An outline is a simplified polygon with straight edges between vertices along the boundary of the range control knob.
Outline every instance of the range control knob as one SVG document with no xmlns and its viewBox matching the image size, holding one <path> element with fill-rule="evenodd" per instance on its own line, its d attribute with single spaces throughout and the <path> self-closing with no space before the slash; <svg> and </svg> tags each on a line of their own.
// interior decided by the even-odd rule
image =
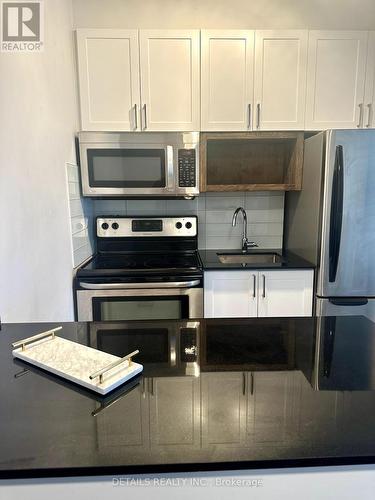
<svg viewBox="0 0 375 500">
<path fill-rule="evenodd" d="M 103 230 L 107 230 L 109 227 L 108 223 L 105 222 L 101 224 L 101 227 Z"/>
<path fill-rule="evenodd" d="M 185 226 L 187 229 L 191 229 L 192 227 L 192 223 L 191 222 L 187 222 L 185 225 Z"/>
<path fill-rule="evenodd" d="M 175 226 L 177 229 L 181 229 L 182 227 L 182 223 L 181 222 L 177 222 L 175 225 Z"/>
<path fill-rule="evenodd" d="M 117 230 L 119 228 L 119 224 L 115 222 L 113 223 L 112 224 L 112 229 Z"/>
</svg>

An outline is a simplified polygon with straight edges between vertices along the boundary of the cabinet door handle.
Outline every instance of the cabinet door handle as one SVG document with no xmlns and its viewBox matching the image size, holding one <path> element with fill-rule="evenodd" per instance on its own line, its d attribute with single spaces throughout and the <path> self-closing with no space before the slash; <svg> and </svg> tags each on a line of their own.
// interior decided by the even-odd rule
<svg viewBox="0 0 375 500">
<path fill-rule="evenodd" d="M 147 128 L 147 110 L 146 105 L 145 103 L 143 107 L 144 113 L 144 124 L 143 129 L 146 130 Z"/>
<path fill-rule="evenodd" d="M 257 115 L 256 128 L 259 129 L 260 127 L 260 118 L 261 108 L 261 104 L 259 103 L 257 103 Z"/>
<path fill-rule="evenodd" d="M 265 298 L 266 296 L 266 279 L 265 275 L 262 275 L 262 285 L 263 283 L 262 297 Z"/>
<path fill-rule="evenodd" d="M 242 393 L 245 397 L 246 391 L 246 376 L 245 372 L 243 372 L 242 389 Z"/>
<path fill-rule="evenodd" d="M 255 274 L 251 275 L 253 276 L 253 298 L 257 297 L 256 296 L 256 276 Z"/>
<path fill-rule="evenodd" d="M 251 385 L 250 394 L 253 395 L 254 393 L 254 375 L 252 371 L 251 376 Z"/>
<path fill-rule="evenodd" d="M 134 107 L 134 129 L 137 130 L 138 128 L 138 117 L 137 108 L 137 104 L 135 104 Z"/>
<path fill-rule="evenodd" d="M 248 106 L 248 123 L 247 128 L 250 129 L 251 129 L 252 117 L 252 110 L 251 103 L 249 103 Z"/>
<path fill-rule="evenodd" d="M 363 112 L 364 108 L 363 103 L 361 103 L 358 105 L 360 109 L 359 120 L 357 127 L 358 128 L 362 128 L 363 126 Z"/>
<path fill-rule="evenodd" d="M 368 110 L 368 122 L 366 126 L 366 128 L 370 128 L 372 124 L 373 116 L 373 107 L 372 103 L 368 103 L 370 104 L 367 104 Z"/>
</svg>

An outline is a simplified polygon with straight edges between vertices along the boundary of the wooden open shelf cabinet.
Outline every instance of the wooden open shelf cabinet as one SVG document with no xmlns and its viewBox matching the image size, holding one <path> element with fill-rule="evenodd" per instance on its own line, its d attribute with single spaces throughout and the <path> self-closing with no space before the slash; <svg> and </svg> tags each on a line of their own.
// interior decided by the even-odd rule
<svg viewBox="0 0 375 500">
<path fill-rule="evenodd" d="M 200 163 L 201 167 L 201 191 L 227 192 L 232 191 L 259 191 L 274 190 L 284 191 L 301 190 L 303 162 L 304 132 L 242 132 L 224 133 L 218 132 L 216 133 L 201 133 Z"/>
</svg>

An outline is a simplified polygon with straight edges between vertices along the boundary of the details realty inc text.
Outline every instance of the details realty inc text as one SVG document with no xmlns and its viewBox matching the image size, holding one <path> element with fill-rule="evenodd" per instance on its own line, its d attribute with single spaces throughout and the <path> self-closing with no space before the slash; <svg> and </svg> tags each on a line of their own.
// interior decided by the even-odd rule
<svg viewBox="0 0 375 500">
<path fill-rule="evenodd" d="M 263 480 L 255 478 L 222 477 L 204 478 L 173 478 L 160 477 L 156 478 L 112 478 L 112 485 L 115 487 L 251 487 L 255 488 L 263 486 Z"/>
</svg>

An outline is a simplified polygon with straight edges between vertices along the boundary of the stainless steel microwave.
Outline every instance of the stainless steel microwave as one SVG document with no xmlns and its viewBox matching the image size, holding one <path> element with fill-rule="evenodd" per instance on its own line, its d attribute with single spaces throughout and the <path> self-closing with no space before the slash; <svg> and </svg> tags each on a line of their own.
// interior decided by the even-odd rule
<svg viewBox="0 0 375 500">
<path fill-rule="evenodd" d="M 199 132 L 177 133 L 145 133 L 81 132 L 78 136 L 79 143 L 82 189 L 83 195 L 89 197 L 116 198 L 171 197 L 192 198 L 199 194 Z"/>
</svg>

